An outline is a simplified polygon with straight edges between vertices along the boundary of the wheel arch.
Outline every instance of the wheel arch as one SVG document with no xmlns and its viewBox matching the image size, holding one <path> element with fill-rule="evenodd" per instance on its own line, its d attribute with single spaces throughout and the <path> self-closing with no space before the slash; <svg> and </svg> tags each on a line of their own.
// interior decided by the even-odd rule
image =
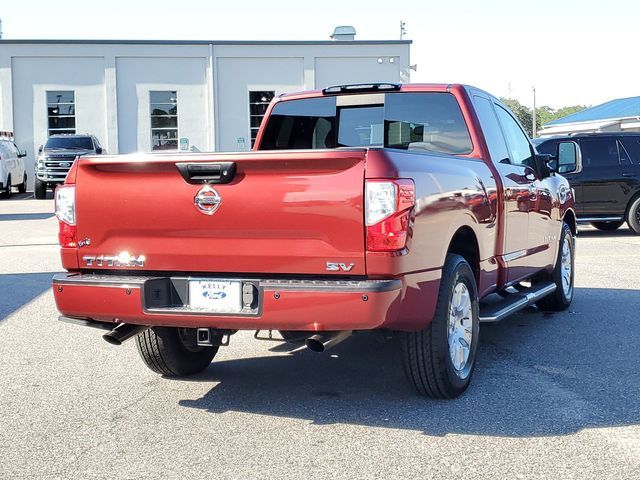
<svg viewBox="0 0 640 480">
<path fill-rule="evenodd" d="M 478 240 L 476 234 L 472 228 L 466 225 L 463 225 L 456 230 L 448 246 L 446 254 L 456 254 L 462 256 L 468 262 L 471 267 L 478 285 L 480 281 L 480 252 Z"/>
<path fill-rule="evenodd" d="M 634 202 L 636 202 L 640 197 L 640 190 L 636 191 L 629 201 L 627 203 L 625 210 L 624 216 L 622 220 L 624 222 L 628 221 L 630 209 Z"/>
<path fill-rule="evenodd" d="M 563 217 L 563 221 L 568 224 L 569 227 L 574 237 L 575 236 L 577 235 L 577 219 L 575 213 L 572 209 L 568 209 L 565 213 Z"/>
</svg>

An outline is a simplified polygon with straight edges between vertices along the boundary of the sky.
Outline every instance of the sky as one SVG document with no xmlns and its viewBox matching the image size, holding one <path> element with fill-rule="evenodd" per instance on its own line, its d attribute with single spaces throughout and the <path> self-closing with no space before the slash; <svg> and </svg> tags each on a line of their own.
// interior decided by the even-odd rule
<svg viewBox="0 0 640 480">
<path fill-rule="evenodd" d="M 417 64 L 417 72 L 411 71 L 411 82 L 467 83 L 484 89 L 496 95 L 514 98 L 531 107 L 535 88 L 537 105 L 548 105 L 554 108 L 572 105 L 594 105 L 616 98 L 640 95 L 640 65 L 636 51 L 639 45 L 640 0 L 541 0 L 525 2 L 518 0 L 397 1 L 361 0 L 323 0 L 318 2 L 282 0 L 261 1 L 253 0 L 219 1 L 111 0 L 101 1 L 59 0 L 10 2 L 3 0 L 0 9 L 5 39 L 82 39 L 243 40 L 327 40 L 336 25 L 354 25 L 359 40 L 399 39 L 400 21 L 406 22 L 406 39 L 413 40 L 410 64 Z"/>
</svg>

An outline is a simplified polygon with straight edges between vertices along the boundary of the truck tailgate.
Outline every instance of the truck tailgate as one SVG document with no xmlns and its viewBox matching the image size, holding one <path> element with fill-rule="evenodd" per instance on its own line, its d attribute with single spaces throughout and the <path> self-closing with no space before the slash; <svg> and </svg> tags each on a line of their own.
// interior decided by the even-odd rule
<svg viewBox="0 0 640 480">
<path fill-rule="evenodd" d="M 85 158 L 78 162 L 76 181 L 76 211 L 78 240 L 82 246 L 78 250 L 80 268 L 225 273 L 344 275 L 365 275 L 363 209 L 363 187 L 366 149 L 341 150 L 256 152 L 236 154 L 169 154 L 158 156 Z M 195 197 L 205 185 L 188 183 L 177 168 L 178 164 L 214 164 L 220 162 L 234 162 L 237 170 L 230 184 L 212 184 L 221 202 L 213 214 L 205 214 L 195 206 Z M 126 266 L 85 260 L 102 256 L 117 256 L 123 252 L 138 257 L 144 255 L 144 266 Z M 327 262 L 334 263 L 334 271 L 328 271 Z"/>
</svg>

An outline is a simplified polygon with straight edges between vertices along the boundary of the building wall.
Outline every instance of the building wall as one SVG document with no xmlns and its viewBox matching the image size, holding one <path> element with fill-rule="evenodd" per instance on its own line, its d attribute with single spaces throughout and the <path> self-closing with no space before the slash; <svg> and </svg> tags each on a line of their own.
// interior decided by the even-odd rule
<svg viewBox="0 0 640 480">
<path fill-rule="evenodd" d="M 75 90 L 77 133 L 94 133 L 109 153 L 128 153 L 151 150 L 149 90 L 176 90 L 178 101 L 178 136 L 188 138 L 192 149 L 202 151 L 222 150 L 230 151 L 250 148 L 249 91 L 268 90 L 278 94 L 338 84 L 381 81 L 409 82 L 409 42 L 304 42 L 222 43 L 84 42 L 40 42 L 0 41 L 0 130 L 14 131 L 18 146 L 27 150 L 26 164 L 31 182 L 37 148 L 47 139 L 46 90 Z"/>
<path fill-rule="evenodd" d="M 375 80 L 381 82 L 397 82 L 403 78 L 403 72 L 400 65 L 401 61 L 400 57 L 396 55 L 388 56 L 373 55 L 371 56 L 349 57 L 321 57 L 315 58 L 315 88 L 324 88 L 331 85 L 357 83 L 366 83 Z"/>
<path fill-rule="evenodd" d="M 117 95 L 118 149 L 119 153 L 144 152 L 151 151 L 150 99 L 149 92 L 155 90 L 176 90 L 178 107 L 178 136 L 189 138 L 191 146 L 198 150 L 205 151 L 209 148 L 208 132 L 209 126 L 209 118 L 206 99 L 206 68 L 207 58 L 129 57 L 117 57 L 116 62 Z"/>
<path fill-rule="evenodd" d="M 98 57 L 17 57 L 12 59 L 12 99 L 14 115 L 13 121 L 16 143 L 22 148 L 26 148 L 31 158 L 40 145 L 46 141 L 48 125 L 46 92 L 52 90 L 75 90 L 76 122 L 78 132 L 91 132 L 104 139 L 107 131 L 104 112 L 105 100 L 103 59 Z"/>
<path fill-rule="evenodd" d="M 220 57 L 216 59 L 217 82 L 215 90 L 216 94 L 217 120 L 217 149 L 221 151 L 228 151 L 245 150 L 250 148 L 249 121 L 249 91 L 275 91 L 276 95 L 284 92 L 304 90 L 304 57 L 283 58 L 271 57 L 255 58 Z"/>
</svg>

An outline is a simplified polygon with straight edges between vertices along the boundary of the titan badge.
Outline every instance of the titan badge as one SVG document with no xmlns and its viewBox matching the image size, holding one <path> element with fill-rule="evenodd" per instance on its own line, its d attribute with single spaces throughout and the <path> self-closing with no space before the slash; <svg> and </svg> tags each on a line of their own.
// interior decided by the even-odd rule
<svg viewBox="0 0 640 480">
<path fill-rule="evenodd" d="M 107 255 L 91 256 L 89 255 L 83 256 L 83 260 L 88 267 L 101 267 L 105 266 L 110 267 L 144 267 L 146 259 L 145 255 L 132 256 L 127 252 L 123 252 L 118 255 Z"/>
</svg>

